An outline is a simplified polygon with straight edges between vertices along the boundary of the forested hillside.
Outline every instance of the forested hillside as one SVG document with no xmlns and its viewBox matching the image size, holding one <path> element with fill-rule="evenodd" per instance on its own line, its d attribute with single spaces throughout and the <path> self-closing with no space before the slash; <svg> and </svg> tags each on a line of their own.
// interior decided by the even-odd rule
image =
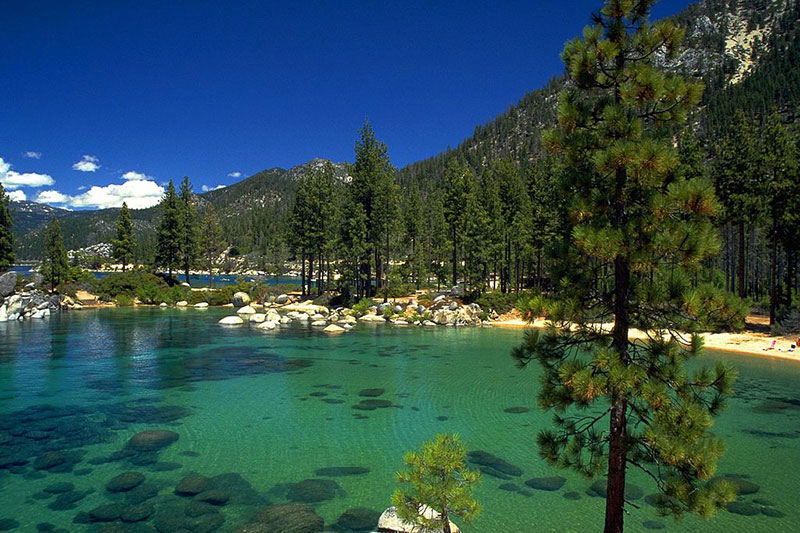
<svg viewBox="0 0 800 533">
<path fill-rule="evenodd" d="M 271 250 L 275 248 L 275 237 L 281 235 L 282 219 L 288 208 L 298 181 L 309 169 L 319 167 L 326 161 L 315 159 L 307 163 L 288 169 L 274 168 L 262 171 L 230 186 L 196 195 L 196 203 L 201 207 L 207 204 L 213 204 L 222 221 L 227 241 L 241 253 L 248 253 L 254 250 Z M 18 259 L 39 259 L 43 250 L 43 233 L 45 224 L 55 215 L 59 218 L 67 249 L 78 249 L 102 242 L 110 242 L 115 233 L 115 222 L 120 209 L 107 209 L 92 211 L 70 211 L 32 202 L 12 202 L 11 207 L 15 222 L 14 228 Z M 161 213 L 159 206 L 131 211 L 135 233 L 140 245 L 137 249 L 137 260 L 145 262 L 151 261 L 155 243 L 155 228 Z M 334 164 L 337 176 L 342 178 L 346 175 L 345 164 Z"/>
<path fill-rule="evenodd" d="M 753 113 L 764 113 L 773 105 L 778 105 L 787 112 L 795 114 L 800 105 L 800 6 L 793 0 L 705 0 L 693 4 L 673 18 L 685 31 L 684 48 L 676 60 L 668 62 L 668 68 L 703 79 L 706 89 L 695 123 L 718 134 L 719 127 L 731 119 L 736 109 L 746 109 Z M 453 157 L 463 158 L 472 168 L 481 169 L 497 159 L 510 158 L 522 164 L 533 162 L 542 154 L 541 131 L 555 125 L 557 94 L 566 84 L 564 76 L 556 76 L 543 88 L 529 92 L 515 105 L 491 121 L 476 128 L 472 136 L 455 148 L 407 166 L 398 172 L 401 183 L 418 181 L 424 189 L 443 176 L 446 161 Z"/>
</svg>

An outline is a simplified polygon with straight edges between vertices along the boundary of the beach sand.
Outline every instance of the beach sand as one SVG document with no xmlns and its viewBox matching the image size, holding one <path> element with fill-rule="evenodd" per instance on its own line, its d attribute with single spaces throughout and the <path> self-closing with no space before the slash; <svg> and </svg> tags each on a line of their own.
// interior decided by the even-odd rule
<svg viewBox="0 0 800 533">
<path fill-rule="evenodd" d="M 735 333 L 703 333 L 705 347 L 713 350 L 793 360 L 800 362 L 800 348 L 792 352 L 788 351 L 797 338 L 785 336 L 777 336 L 751 331 Z M 501 316 L 497 321 L 492 322 L 493 326 L 499 327 L 522 328 L 532 327 L 543 328 L 547 326 L 547 321 L 541 318 L 530 323 L 513 314 Z M 630 333 L 631 339 L 643 339 L 647 336 L 641 331 L 633 329 Z M 762 324 L 764 320 L 759 317 L 748 317 L 748 323 L 757 324 Z M 767 350 L 773 340 L 775 341 L 775 349 Z M 603 329 L 610 329 L 611 325 L 606 324 Z"/>
</svg>

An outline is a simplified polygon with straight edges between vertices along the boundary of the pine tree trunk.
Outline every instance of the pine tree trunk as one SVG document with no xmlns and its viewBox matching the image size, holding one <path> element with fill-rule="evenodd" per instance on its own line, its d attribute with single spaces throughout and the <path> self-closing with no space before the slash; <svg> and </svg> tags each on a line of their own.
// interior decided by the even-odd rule
<svg viewBox="0 0 800 533">
<path fill-rule="evenodd" d="M 452 533 L 451 530 L 449 518 L 447 511 L 443 511 L 441 515 L 442 523 L 442 532 L 445 533 Z"/>
<path fill-rule="evenodd" d="M 738 295 L 742 298 L 746 298 L 745 273 L 745 262 L 746 258 L 745 253 L 745 231 L 744 222 L 740 221 L 738 225 L 738 240 L 737 275 L 737 285 Z"/>
<path fill-rule="evenodd" d="M 305 297 L 306 293 L 306 287 L 305 280 L 306 282 L 305 265 L 305 254 L 304 249 L 301 253 L 301 297 Z"/>
<path fill-rule="evenodd" d="M 787 268 L 786 269 L 786 303 L 787 307 L 791 307 L 792 303 L 792 289 L 794 273 L 793 258 L 793 254 L 791 249 L 787 248 L 786 251 Z"/>
<path fill-rule="evenodd" d="M 626 431 L 626 415 L 627 405 L 624 398 L 612 398 L 613 404 L 610 417 L 607 494 L 606 498 L 605 533 L 619 533 L 623 531 L 625 481 L 626 471 L 626 451 L 625 447 Z M 628 335 L 630 326 L 628 304 L 628 296 L 630 284 L 630 265 L 627 257 L 617 256 L 614 262 L 615 292 L 614 314 L 615 318 L 612 343 L 622 362 L 628 364 Z"/>
<path fill-rule="evenodd" d="M 769 322 L 770 326 L 775 324 L 777 304 L 777 275 L 776 271 L 777 267 L 777 247 L 774 243 L 771 250 L 770 269 L 770 301 Z"/>
<path fill-rule="evenodd" d="M 456 227 L 457 226 L 453 225 L 452 233 L 453 233 L 452 261 L 452 285 L 454 288 L 457 284 L 457 238 Z"/>
<path fill-rule="evenodd" d="M 213 289 L 213 263 L 211 259 L 210 258 L 208 262 L 209 282 L 209 289 Z"/>
<path fill-rule="evenodd" d="M 389 291 L 388 277 L 390 258 L 390 233 L 387 229 L 386 236 L 386 240 L 384 271 L 384 303 L 388 302 L 388 289 Z"/>
<path fill-rule="evenodd" d="M 537 264 L 536 268 L 537 288 L 541 289 L 542 287 L 541 265 L 542 261 L 542 250 L 541 246 L 537 248 Z"/>
<path fill-rule="evenodd" d="M 317 285 L 317 289 L 318 295 L 321 295 L 323 291 L 323 278 L 324 260 L 323 255 L 320 250 L 318 253 L 318 264 Z"/>
<path fill-rule="evenodd" d="M 314 254 L 309 255 L 308 263 L 307 288 L 306 293 L 310 298 L 312 292 L 314 271 L 313 273 L 314 265 Z"/>
</svg>

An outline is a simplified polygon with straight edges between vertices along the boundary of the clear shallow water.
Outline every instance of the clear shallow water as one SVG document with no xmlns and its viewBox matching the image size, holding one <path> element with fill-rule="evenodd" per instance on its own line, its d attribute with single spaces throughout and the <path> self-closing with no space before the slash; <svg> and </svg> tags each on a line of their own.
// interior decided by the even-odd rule
<svg viewBox="0 0 800 533">
<path fill-rule="evenodd" d="M 42 321 L 0 324 L 0 463 L 30 463 L 0 468 L 0 518 L 19 521 L 19 531 L 34 531 L 38 523 L 47 522 L 70 531 L 98 530 L 102 527 L 73 524 L 75 515 L 108 503 L 124 501 L 126 493 L 107 493 L 105 484 L 122 471 L 140 471 L 159 494 L 150 500 L 158 514 L 181 513 L 189 500 L 172 494 L 176 484 L 191 471 L 210 476 L 239 473 L 251 489 L 239 487 L 230 503 L 217 509 L 224 521 L 219 531 L 234 531 L 268 503 L 277 504 L 299 496 L 286 485 L 309 479 L 334 479 L 312 496 L 329 498 L 313 504 L 330 528 L 347 508 L 365 507 L 378 512 L 388 506 L 403 453 L 440 431 L 460 432 L 468 449 L 490 452 L 524 471 L 508 481 L 485 475 L 477 495 L 484 508 L 482 516 L 465 530 L 477 532 L 596 531 L 603 520 L 603 499 L 585 495 L 590 482 L 548 466 L 536 456 L 536 430 L 549 424 L 550 417 L 535 409 L 536 370 L 516 370 L 508 352 L 520 340 L 520 331 L 491 329 L 421 329 L 363 325 L 338 338 L 298 326 L 272 333 L 215 325 L 223 310 L 155 309 L 77 311 Z M 680 522 L 659 518 L 642 499 L 625 521 L 628 531 L 645 531 L 644 521 L 655 521 L 673 531 L 800 531 L 800 511 L 796 506 L 800 467 L 800 365 L 785 361 L 711 353 L 706 359 L 721 357 L 734 361 L 740 372 L 736 396 L 715 427 L 729 445 L 719 472 L 744 475 L 760 489 L 741 501 L 767 500 L 785 517 L 745 516 L 724 512 L 711 522 L 688 518 Z M 125 442 L 137 432 L 152 429 L 175 431 L 180 438 L 157 453 L 124 457 Z M 560 475 L 568 479 L 562 489 L 552 492 L 528 489 L 523 482 L 534 477 Z M 75 485 L 67 494 L 82 498 L 63 511 L 44 488 L 64 490 L 63 482 Z M 346 476 L 314 475 L 317 469 L 343 466 L 361 466 L 367 473 Z M 370 399 L 391 401 L 391 406 L 366 410 L 352 408 Z M 44 466 L 54 450 L 64 462 L 49 469 L 35 469 Z M 653 486 L 633 472 L 630 480 L 652 494 Z M 358 396 L 363 389 L 385 389 L 379 397 Z M 152 519 L 126 528 L 147 531 Z M 512 482 L 526 494 L 498 488 Z M 510 407 L 529 407 L 528 412 L 506 413 Z M 564 498 L 566 492 L 578 492 L 578 501 Z"/>
<path fill-rule="evenodd" d="M 237 284 L 240 280 L 251 281 L 258 279 L 263 283 L 269 285 L 300 285 L 300 278 L 288 276 L 269 276 L 257 277 L 249 276 L 217 274 L 213 276 L 214 286 L 224 286 Z M 189 282 L 194 287 L 207 287 L 209 284 L 209 276 L 191 274 Z M 14 271 L 26 275 L 31 274 L 33 266 L 29 265 L 17 265 L 11 267 L 10 271 Z M 96 279 L 102 279 L 108 276 L 110 272 L 103 272 L 93 271 L 92 273 Z M 186 281 L 185 274 L 175 273 L 175 278 L 181 281 Z"/>
</svg>

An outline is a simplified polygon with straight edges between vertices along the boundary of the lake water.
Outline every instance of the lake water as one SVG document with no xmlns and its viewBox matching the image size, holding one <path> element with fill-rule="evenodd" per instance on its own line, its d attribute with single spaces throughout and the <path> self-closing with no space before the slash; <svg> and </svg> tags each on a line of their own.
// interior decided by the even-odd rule
<svg viewBox="0 0 800 533">
<path fill-rule="evenodd" d="M 442 431 L 458 432 L 469 450 L 483 450 L 508 462 L 496 465 L 510 480 L 484 475 L 477 494 L 484 512 L 465 532 L 600 531 L 605 501 L 585 493 L 591 482 L 548 466 L 537 454 L 535 440 L 537 430 L 550 424 L 550 416 L 536 409 L 537 371 L 516 369 L 508 351 L 522 336 L 517 330 L 432 328 L 425 329 L 362 325 L 345 335 L 332 337 L 299 325 L 273 332 L 216 326 L 225 310 L 186 310 L 146 308 L 88 310 L 55 315 L 48 320 L 0 324 L 0 528 L 18 523 L 18 531 L 36 531 L 37 524 L 48 523 L 68 531 L 101 531 L 101 525 L 81 525 L 93 509 L 96 518 L 153 516 L 136 523 L 112 522 L 110 531 L 210 531 L 235 531 L 268 505 L 308 501 L 329 530 L 349 531 L 338 519 L 348 509 L 363 508 L 350 516 L 371 518 L 388 506 L 404 452 Z M 680 522 L 658 517 L 642 497 L 625 521 L 629 532 L 664 526 L 669 531 L 800 531 L 800 509 L 796 506 L 800 467 L 800 365 L 786 361 L 710 353 L 705 359 L 726 358 L 741 371 L 734 400 L 715 426 L 729 447 L 718 471 L 743 477 L 756 492 L 739 498 L 750 517 L 723 511 L 711 523 L 689 517 Z M 154 452 L 125 443 L 143 430 L 168 430 L 179 438 Z M 174 494 L 176 485 L 190 473 L 199 473 L 205 501 L 228 504 L 219 507 Z M 136 471 L 146 480 L 131 491 L 110 492 L 105 488 L 117 474 Z M 565 476 L 564 487 L 551 492 L 526 487 L 525 480 L 546 476 Z M 634 471 L 630 480 L 650 495 L 654 487 Z M 142 480 L 131 474 L 110 486 L 119 490 Z M 273 516 L 298 508 L 272 507 Z"/>
<path fill-rule="evenodd" d="M 228 275 L 224 274 L 218 274 L 213 276 L 214 286 L 218 287 L 237 284 L 240 280 L 251 281 L 255 279 L 260 279 L 262 283 L 269 285 L 300 285 L 300 278 L 288 276 L 264 276 L 259 278 L 251 276 L 245 276 L 233 274 Z M 210 284 L 208 275 L 200 275 L 190 274 L 190 284 L 194 287 L 206 287 Z M 14 265 L 10 270 L 26 275 L 31 274 L 33 266 L 27 265 Z M 108 276 L 110 272 L 101 272 L 93 271 L 92 273 L 96 279 L 102 279 Z M 176 278 L 181 281 L 187 280 L 184 274 L 175 274 Z"/>
</svg>

